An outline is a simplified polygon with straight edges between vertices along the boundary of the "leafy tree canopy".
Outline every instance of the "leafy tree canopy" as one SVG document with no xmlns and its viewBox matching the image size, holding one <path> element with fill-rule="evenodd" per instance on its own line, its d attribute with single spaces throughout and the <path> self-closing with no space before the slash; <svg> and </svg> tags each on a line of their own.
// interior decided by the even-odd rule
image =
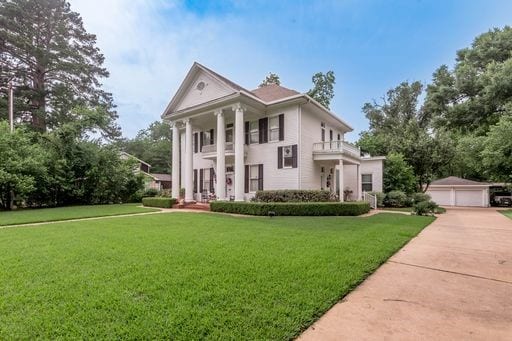
<svg viewBox="0 0 512 341">
<path fill-rule="evenodd" d="M 117 115 L 115 111 L 111 94 L 102 89 L 101 79 L 110 75 L 103 66 L 104 58 L 96 46 L 96 36 L 86 32 L 79 14 L 71 10 L 69 3 L 64 0 L 0 0 L 0 37 L 1 85 L 5 86 L 7 81 L 12 80 L 16 87 L 16 118 L 29 121 L 36 130 L 44 131 L 48 128 L 53 129 L 76 119 L 72 109 L 79 106 L 99 107 L 105 118 L 99 128 L 103 136 L 114 137 L 119 135 L 119 129 L 115 122 Z"/>
<path fill-rule="evenodd" d="M 330 108 L 330 103 L 334 96 L 334 92 L 335 76 L 333 71 L 329 71 L 326 73 L 319 72 L 313 75 L 312 80 L 313 84 L 313 88 L 308 91 L 307 94 L 328 109 Z"/>
<path fill-rule="evenodd" d="M 268 85 L 273 84 L 277 85 L 281 85 L 280 79 L 278 75 L 274 73 L 270 72 L 266 77 L 260 84 L 259 87 L 267 86 Z"/>
</svg>

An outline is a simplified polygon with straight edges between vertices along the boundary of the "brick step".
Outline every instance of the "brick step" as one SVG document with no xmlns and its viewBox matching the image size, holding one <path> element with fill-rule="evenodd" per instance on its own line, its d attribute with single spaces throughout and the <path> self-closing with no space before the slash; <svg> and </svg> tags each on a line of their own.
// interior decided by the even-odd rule
<svg viewBox="0 0 512 341">
<path fill-rule="evenodd" d="M 207 203 L 188 203 L 183 205 L 177 204 L 173 205 L 173 208 L 182 209 L 193 209 L 197 210 L 210 211 L 210 205 Z"/>
</svg>

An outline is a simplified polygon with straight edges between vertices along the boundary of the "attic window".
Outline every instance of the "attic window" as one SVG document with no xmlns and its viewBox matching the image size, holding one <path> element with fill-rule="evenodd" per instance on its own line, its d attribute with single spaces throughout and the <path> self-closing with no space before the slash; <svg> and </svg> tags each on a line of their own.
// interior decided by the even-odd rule
<svg viewBox="0 0 512 341">
<path fill-rule="evenodd" d="M 202 81 L 200 82 L 196 85 L 196 89 L 200 91 L 202 91 L 205 87 L 205 83 Z"/>
</svg>

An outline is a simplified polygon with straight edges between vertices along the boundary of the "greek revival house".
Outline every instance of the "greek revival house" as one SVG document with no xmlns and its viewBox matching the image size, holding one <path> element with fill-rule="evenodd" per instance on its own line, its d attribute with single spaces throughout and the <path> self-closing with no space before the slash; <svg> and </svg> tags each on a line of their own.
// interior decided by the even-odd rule
<svg viewBox="0 0 512 341">
<path fill-rule="evenodd" d="M 344 134 L 353 130 L 349 124 L 307 95 L 273 84 L 253 90 L 246 89 L 198 63 L 194 63 L 181 85 L 163 113 L 162 118 L 171 124 L 173 133 L 172 156 L 172 195 L 177 198 L 181 187 L 185 189 L 185 202 L 192 202 L 205 197 L 238 201 L 249 200 L 257 190 L 300 189 L 330 190 L 340 201 L 361 199 L 363 191 L 382 191 L 382 179 L 383 157 L 362 157 L 359 148 L 344 141 Z"/>
</svg>

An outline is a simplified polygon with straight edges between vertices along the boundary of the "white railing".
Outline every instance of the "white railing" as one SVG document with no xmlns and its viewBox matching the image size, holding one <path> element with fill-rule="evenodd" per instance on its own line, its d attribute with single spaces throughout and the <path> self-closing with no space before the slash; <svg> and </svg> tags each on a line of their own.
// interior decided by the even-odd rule
<svg viewBox="0 0 512 341">
<path fill-rule="evenodd" d="M 378 208 L 377 207 L 377 196 L 366 192 L 363 192 L 363 201 L 365 201 L 369 203 L 371 208 L 374 209 Z"/>
<path fill-rule="evenodd" d="M 213 145 L 206 145 L 202 147 L 201 152 L 204 153 L 213 153 L 217 151 L 217 147 L 216 144 L 211 144 Z M 226 151 L 234 152 L 234 148 L 233 144 L 229 143 L 231 144 L 226 144 L 225 148 L 225 152 Z"/>
<path fill-rule="evenodd" d="M 360 149 L 356 146 L 347 142 L 343 141 L 328 141 L 324 142 L 313 143 L 313 152 L 323 152 L 344 153 L 352 154 L 355 156 L 360 157 Z"/>
</svg>

